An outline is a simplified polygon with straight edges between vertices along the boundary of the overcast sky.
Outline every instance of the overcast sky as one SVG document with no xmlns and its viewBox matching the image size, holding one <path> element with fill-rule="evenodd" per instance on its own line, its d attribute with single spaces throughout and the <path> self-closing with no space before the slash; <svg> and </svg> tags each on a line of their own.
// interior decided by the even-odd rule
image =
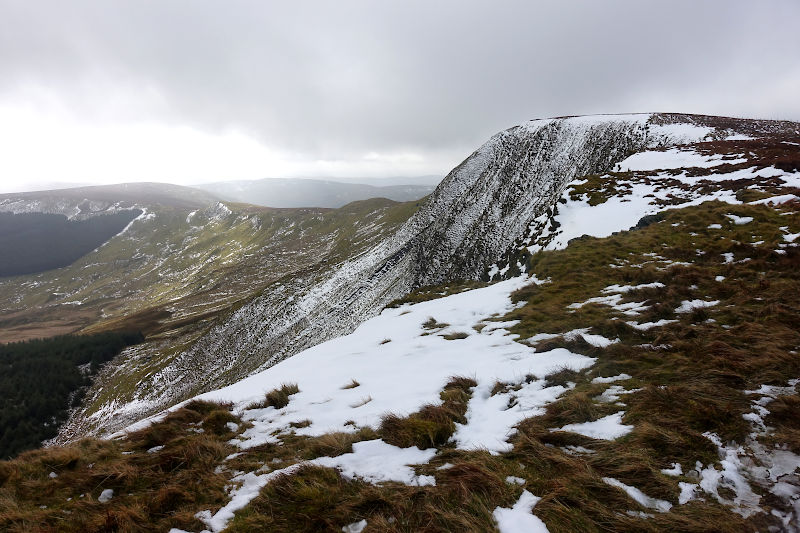
<svg viewBox="0 0 800 533">
<path fill-rule="evenodd" d="M 169 0 L 19 1 L 0 0 L 0 190 L 24 189 L 55 181 L 106 183 L 129 181 L 166 181 L 184 184 L 218 180 L 302 176 L 387 176 L 445 174 L 495 132 L 532 118 L 571 114 L 670 111 L 800 120 L 800 1 L 552 1 L 301 1 L 297 2 Z"/>
</svg>

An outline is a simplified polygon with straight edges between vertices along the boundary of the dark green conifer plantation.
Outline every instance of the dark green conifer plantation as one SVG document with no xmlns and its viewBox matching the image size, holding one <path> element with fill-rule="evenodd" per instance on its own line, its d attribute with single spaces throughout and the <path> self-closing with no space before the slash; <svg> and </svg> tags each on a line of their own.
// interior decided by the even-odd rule
<svg viewBox="0 0 800 533">
<path fill-rule="evenodd" d="M 100 366 L 120 353 L 126 347 L 143 341 L 142 333 L 120 332 L 107 332 L 93 335 L 71 335 L 0 345 L 0 458 L 5 459 L 13 456 L 22 451 L 40 446 L 41 442 L 54 437 L 60 424 L 65 420 L 70 407 L 78 405 L 93 375 L 99 370 Z"/>
</svg>

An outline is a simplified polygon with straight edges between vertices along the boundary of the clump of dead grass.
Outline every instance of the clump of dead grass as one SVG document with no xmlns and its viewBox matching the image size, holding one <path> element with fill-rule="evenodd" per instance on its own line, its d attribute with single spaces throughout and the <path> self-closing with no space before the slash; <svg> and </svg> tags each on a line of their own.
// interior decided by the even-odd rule
<svg viewBox="0 0 800 533">
<path fill-rule="evenodd" d="M 457 377 L 451 379 L 440 394 L 442 405 L 425 405 L 417 412 L 405 417 L 401 417 L 391 414 L 384 417 L 380 425 L 379 433 L 386 442 L 401 447 L 417 446 L 421 449 L 444 446 L 449 440 L 455 430 L 455 422 L 466 423 L 464 416 L 466 410 L 471 388 L 478 384 L 471 378 Z"/>
<path fill-rule="evenodd" d="M 291 395 L 296 394 L 300 391 L 297 384 L 282 384 L 281 387 L 274 389 L 266 394 L 264 400 L 249 407 L 249 409 L 253 409 L 273 407 L 279 409 L 286 407 L 289 403 Z"/>
</svg>

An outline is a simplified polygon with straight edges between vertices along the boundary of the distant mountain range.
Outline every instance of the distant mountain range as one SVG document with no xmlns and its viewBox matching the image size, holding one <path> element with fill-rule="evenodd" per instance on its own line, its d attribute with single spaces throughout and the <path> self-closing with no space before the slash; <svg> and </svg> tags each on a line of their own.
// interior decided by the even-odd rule
<svg viewBox="0 0 800 533">
<path fill-rule="evenodd" d="M 431 193 L 441 179 L 438 175 L 413 178 L 379 178 L 352 180 L 344 178 L 340 181 L 296 178 L 270 178 L 258 180 L 217 182 L 195 185 L 196 188 L 209 192 L 224 200 L 281 208 L 308 207 L 321 207 L 338 208 L 352 202 L 372 198 L 385 198 L 401 202 L 417 200 Z"/>
<path fill-rule="evenodd" d="M 36 212 L 65 215 L 69 218 L 83 218 L 101 213 L 105 214 L 121 209 L 128 209 L 134 206 L 167 206 L 177 208 L 199 208 L 216 204 L 220 199 L 202 190 L 167 183 L 138 182 L 110 185 L 88 186 L 50 190 L 0 194 L 0 211 L 17 213 Z"/>
<path fill-rule="evenodd" d="M 384 198 L 401 202 L 418 200 L 430 194 L 441 180 L 442 176 L 428 175 L 426 176 L 374 178 L 335 178 L 325 179 L 303 178 L 268 178 L 257 180 L 222 181 L 194 185 L 190 187 L 161 183 L 140 182 L 110 185 L 94 185 L 83 183 L 51 182 L 31 185 L 23 190 L 19 187 L 0 193 L 0 200 L 10 198 L 41 199 L 45 197 L 64 197 L 71 198 L 82 195 L 93 201 L 99 194 L 105 199 L 124 200 L 132 196 L 139 200 L 151 201 L 154 194 L 163 203 L 165 193 L 171 200 L 166 203 L 201 201 L 204 205 L 221 200 L 279 208 L 311 207 L 338 208 L 352 202 L 374 198 Z"/>
</svg>

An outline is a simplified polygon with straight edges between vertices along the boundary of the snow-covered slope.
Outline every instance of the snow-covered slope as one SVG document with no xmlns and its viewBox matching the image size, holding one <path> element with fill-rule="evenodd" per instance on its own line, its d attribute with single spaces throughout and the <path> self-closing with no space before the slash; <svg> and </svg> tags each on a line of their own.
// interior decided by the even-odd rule
<svg viewBox="0 0 800 533">
<path fill-rule="evenodd" d="M 376 426 L 388 411 L 403 417 L 417 411 L 425 404 L 436 402 L 443 385 L 453 376 L 469 376 L 478 382 L 467 415 L 468 423 L 459 428 L 455 438 L 459 446 L 467 449 L 484 448 L 494 451 L 508 451 L 506 438 L 525 413 L 529 414 L 565 392 L 563 386 L 546 387 L 541 379 L 563 367 L 584 368 L 592 364 L 593 359 L 560 349 L 542 354 L 519 342 L 506 330 L 515 323 L 491 321 L 513 310 L 510 293 L 533 281 L 523 276 L 486 287 L 426 302 L 389 309 L 362 324 L 351 334 L 325 342 L 228 387 L 199 396 L 201 400 L 232 402 L 244 409 L 262 399 L 265 391 L 279 388 L 284 383 L 296 383 L 301 391 L 292 396 L 291 407 L 280 411 L 273 408 L 250 410 L 247 417 L 255 426 L 243 434 L 240 446 L 246 449 L 268 442 L 277 442 L 276 434 L 291 430 L 290 424 L 305 421 L 311 422 L 297 432 L 302 435 L 316 436 L 335 431 L 355 431 L 355 427 Z M 491 388 L 498 381 L 522 381 L 520 390 L 490 395 Z M 345 388 L 354 381 L 359 386 Z M 538 378 L 525 381 L 530 374 Z"/>
<path fill-rule="evenodd" d="M 555 208 L 568 186 L 584 176 L 607 174 L 636 153 L 667 150 L 705 140 L 766 136 L 796 131 L 797 125 L 770 121 L 748 121 L 710 117 L 639 114 L 563 118 L 531 121 L 497 134 L 450 173 L 422 207 L 397 232 L 357 257 L 314 272 L 300 273 L 268 291 L 217 325 L 160 371 L 144 377 L 132 399 L 109 401 L 94 410 L 90 424 L 96 429 L 113 430 L 199 392 L 232 383 L 318 343 L 349 332 L 391 302 L 418 287 L 461 278 L 476 279 L 494 271 L 511 276 L 522 243 L 534 250 L 536 241 L 553 233 L 549 228 L 562 223 L 562 239 L 586 231 L 570 228 L 568 221 L 560 222 Z M 620 222 L 610 223 L 606 212 L 580 214 L 581 222 L 610 232 L 622 229 Z M 653 210 L 624 200 L 624 225 Z M 616 203 L 606 206 L 616 212 Z"/>
<path fill-rule="evenodd" d="M 521 420 L 543 412 L 543 407 L 565 393 L 570 386 L 549 385 L 544 378 L 563 368 L 584 369 L 594 364 L 594 359 L 560 348 L 540 353 L 507 332 L 515 323 L 496 320 L 514 309 L 510 293 L 536 280 L 522 276 L 493 285 L 426 302 L 389 309 L 359 326 L 353 333 L 327 341 L 231 386 L 199 396 L 198 400 L 226 403 L 232 402 L 251 427 L 240 434 L 235 443 L 243 451 L 278 442 L 287 435 L 319 436 L 335 432 L 356 433 L 360 427 L 378 428 L 384 415 L 408 416 L 428 404 L 438 403 L 440 390 L 454 376 L 467 376 L 477 382 L 466 410 L 466 424 L 458 424 L 453 439 L 460 450 L 488 450 L 495 454 L 512 450 L 508 440 Z M 379 440 L 357 443 L 352 454 L 332 458 L 327 457 L 303 463 L 334 467 L 371 482 L 397 481 L 413 485 L 437 483 L 432 476 L 415 476 L 409 465 L 429 462 L 436 450 L 402 449 Z M 213 532 L 224 529 L 236 510 L 245 506 L 276 473 L 241 475 L 245 485 L 234 493 L 230 504 L 211 515 L 200 517 Z M 286 408 L 255 407 L 266 392 L 288 383 L 298 385 Z M 618 422 L 608 424 L 604 434 L 623 435 L 627 429 Z M 500 393 L 491 390 L 497 382 L 509 383 L 514 387 Z M 126 429 L 131 432 L 152 423 L 147 419 Z M 301 465 L 296 465 L 282 472 L 290 475 Z"/>
</svg>

